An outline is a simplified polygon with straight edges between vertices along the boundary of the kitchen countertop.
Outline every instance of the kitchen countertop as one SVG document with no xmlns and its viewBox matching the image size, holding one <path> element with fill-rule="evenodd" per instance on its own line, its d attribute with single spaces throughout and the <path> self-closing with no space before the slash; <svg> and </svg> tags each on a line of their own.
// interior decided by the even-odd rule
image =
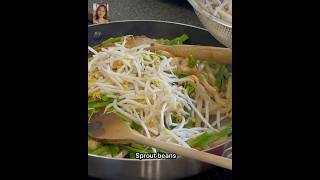
<svg viewBox="0 0 320 180">
<path fill-rule="evenodd" d="M 108 19 L 111 21 L 126 20 L 155 20 L 170 21 L 182 23 L 196 26 L 203 27 L 201 23 L 194 12 L 192 7 L 187 0 L 88 0 L 88 24 L 92 24 L 92 15 L 93 3 L 109 3 L 109 15 Z M 193 179 L 198 180 L 228 180 L 232 179 L 232 173 L 231 171 L 216 167 L 207 172 L 191 177 L 184 179 L 189 180 Z M 94 180 L 94 178 L 87 177 L 89 179 Z"/>
<path fill-rule="evenodd" d="M 88 10 L 89 14 L 88 18 L 91 22 L 92 19 L 93 3 L 109 3 L 109 15 L 108 19 L 111 21 L 124 20 L 158 20 L 178 22 L 192 25 L 196 26 L 203 27 L 201 23 L 198 19 L 194 12 L 192 7 L 187 0 L 88 0 Z"/>
</svg>

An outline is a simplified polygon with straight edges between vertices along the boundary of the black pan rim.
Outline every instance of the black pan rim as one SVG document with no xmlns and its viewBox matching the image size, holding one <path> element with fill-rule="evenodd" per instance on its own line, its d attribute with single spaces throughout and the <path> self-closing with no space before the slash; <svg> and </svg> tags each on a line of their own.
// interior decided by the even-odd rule
<svg viewBox="0 0 320 180">
<path fill-rule="evenodd" d="M 182 23 L 178 22 L 169 21 L 157 20 L 119 20 L 117 21 L 112 21 L 108 23 L 104 24 L 92 24 L 87 26 L 89 27 L 98 26 L 109 25 L 107 24 L 118 23 L 135 22 L 156 22 L 161 23 L 174 24 L 179 25 L 186 26 L 194 28 L 205 31 L 209 33 L 209 31 L 207 29 L 192 25 Z"/>
<path fill-rule="evenodd" d="M 108 23 L 104 24 L 94 24 L 88 25 L 88 28 L 92 27 L 101 26 L 105 26 L 109 24 L 123 23 L 132 22 L 149 22 L 162 23 L 173 24 L 182 26 L 186 26 L 200 30 L 205 31 L 209 33 L 209 31 L 203 28 L 187 24 L 176 22 L 169 21 L 155 20 L 120 20 L 118 21 L 112 21 Z M 117 158 L 111 157 L 107 157 L 91 154 L 88 153 L 88 157 L 102 159 L 111 160 L 130 161 L 163 161 L 168 159 L 145 159 L 141 160 L 137 159 Z M 218 144 L 208 149 L 202 151 L 208 152 L 206 151 L 208 151 L 219 148 L 219 147 L 224 146 L 232 141 L 232 139 L 231 138 L 220 144 Z M 180 156 L 176 159 L 184 158 L 186 157 L 183 157 Z"/>
</svg>

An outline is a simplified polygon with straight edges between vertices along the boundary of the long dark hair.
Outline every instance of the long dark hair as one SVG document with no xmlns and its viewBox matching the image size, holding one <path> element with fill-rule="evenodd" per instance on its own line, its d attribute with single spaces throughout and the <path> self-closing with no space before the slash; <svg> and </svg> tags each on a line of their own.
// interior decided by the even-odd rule
<svg viewBox="0 0 320 180">
<path fill-rule="evenodd" d="M 102 4 L 101 6 L 100 4 L 96 10 L 95 15 L 95 20 L 98 20 L 99 19 L 98 12 L 99 8 L 104 8 L 105 10 L 105 16 L 102 18 L 107 19 L 107 15 L 108 11 L 106 6 Z"/>
</svg>

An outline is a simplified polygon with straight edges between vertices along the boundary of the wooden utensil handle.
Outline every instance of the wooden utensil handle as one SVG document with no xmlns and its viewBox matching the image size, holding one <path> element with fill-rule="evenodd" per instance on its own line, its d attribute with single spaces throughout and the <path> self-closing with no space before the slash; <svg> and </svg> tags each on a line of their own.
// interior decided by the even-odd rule
<svg viewBox="0 0 320 180">
<path fill-rule="evenodd" d="M 231 170 L 232 170 L 232 160 L 224 157 L 215 155 L 189 148 L 185 148 L 178 145 L 173 144 L 155 140 L 154 139 L 150 139 L 140 135 L 135 135 L 131 138 L 138 143 L 144 144 L 149 146 L 154 147 L 168 151 L 179 155 L 198 160 L 221 167 Z"/>
<path fill-rule="evenodd" d="M 167 51 L 176 56 L 183 57 L 187 57 L 191 55 L 192 54 L 196 59 L 203 60 L 211 61 L 219 63 L 228 64 L 232 64 L 232 50 L 228 48 L 216 47 L 207 46 L 189 45 L 173 45 L 171 46 L 167 45 L 155 44 L 149 49 L 154 50 L 162 50 Z"/>
</svg>

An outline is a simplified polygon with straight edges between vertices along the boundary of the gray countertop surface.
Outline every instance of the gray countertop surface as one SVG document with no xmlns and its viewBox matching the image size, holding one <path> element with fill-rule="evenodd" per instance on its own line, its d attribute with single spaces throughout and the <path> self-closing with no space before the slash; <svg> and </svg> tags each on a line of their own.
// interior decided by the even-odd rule
<svg viewBox="0 0 320 180">
<path fill-rule="evenodd" d="M 127 20 L 157 20 L 170 21 L 188 24 L 196 26 L 203 27 L 201 23 L 198 19 L 192 7 L 187 0 L 88 0 L 88 18 L 91 22 L 92 17 L 93 7 L 93 3 L 109 3 L 109 14 L 108 18 L 110 21 Z"/>
<path fill-rule="evenodd" d="M 92 21 L 93 3 L 109 3 L 109 14 L 108 18 L 110 21 L 129 20 L 155 20 L 170 21 L 182 23 L 196 26 L 203 27 L 201 23 L 194 12 L 192 7 L 187 0 L 88 0 L 88 20 L 88 24 L 92 24 L 89 21 Z M 221 168 L 216 168 L 212 170 L 205 173 L 200 174 L 193 177 L 186 178 L 183 180 L 189 180 L 193 179 L 198 180 L 227 180 L 232 179 L 232 172 Z M 97 180 L 96 178 L 88 177 L 89 180 Z"/>
</svg>

